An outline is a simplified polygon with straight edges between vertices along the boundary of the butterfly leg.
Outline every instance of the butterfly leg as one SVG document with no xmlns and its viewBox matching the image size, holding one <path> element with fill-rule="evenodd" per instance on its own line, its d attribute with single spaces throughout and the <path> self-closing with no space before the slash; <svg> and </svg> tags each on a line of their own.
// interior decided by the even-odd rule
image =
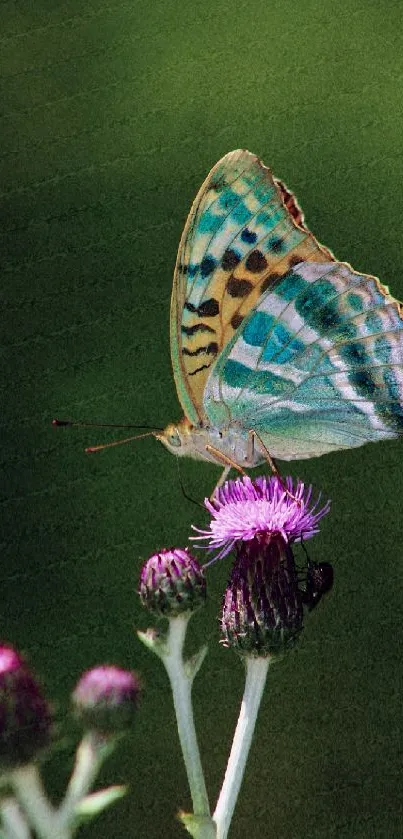
<svg viewBox="0 0 403 839">
<path fill-rule="evenodd" d="M 233 466 L 229 465 L 224 467 L 223 471 L 214 489 L 214 491 L 222 486 L 226 480 L 229 473 L 232 467 Z"/>
<path fill-rule="evenodd" d="M 296 498 L 288 489 L 283 478 L 282 477 L 274 459 L 271 455 L 267 448 L 259 436 L 256 431 L 252 430 L 249 433 L 249 439 L 253 441 L 255 437 L 258 441 L 260 446 L 263 451 L 269 465 L 271 469 L 273 474 L 279 481 L 287 495 L 300 506 L 302 503 L 301 499 Z M 253 455 L 254 449 L 254 442 L 252 442 L 251 454 Z"/>
<path fill-rule="evenodd" d="M 218 462 L 225 466 L 224 467 L 223 471 L 209 499 L 212 500 L 216 490 L 222 486 L 226 479 L 232 467 L 243 475 L 247 475 L 245 471 L 238 463 L 227 456 L 213 446 L 207 443 L 206 450 L 215 457 Z"/>
<path fill-rule="evenodd" d="M 282 482 L 280 472 L 276 464 L 274 459 L 261 439 L 255 430 L 250 430 L 248 434 L 248 459 L 250 463 L 253 463 L 254 456 L 255 450 L 255 438 L 259 443 L 261 448 L 262 448 L 267 461 L 274 475 Z"/>
</svg>

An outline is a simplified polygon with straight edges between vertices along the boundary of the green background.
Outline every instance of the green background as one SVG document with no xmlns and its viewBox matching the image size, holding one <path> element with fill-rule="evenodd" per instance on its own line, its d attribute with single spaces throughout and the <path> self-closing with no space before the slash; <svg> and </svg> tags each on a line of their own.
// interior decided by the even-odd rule
<svg viewBox="0 0 403 839">
<path fill-rule="evenodd" d="M 2 505 L 1 636 L 24 650 L 53 698 L 65 740 L 47 768 L 47 780 L 55 797 L 63 790 L 74 745 L 72 730 L 64 721 L 70 691 L 83 668 L 106 661 L 136 668 L 143 676 L 144 696 L 136 730 L 104 768 L 102 782 L 130 782 L 131 795 L 82 831 L 82 837 L 178 837 L 184 834 L 174 812 L 190 805 L 165 672 L 137 640 L 133 630 L 151 622 L 139 606 L 136 590 L 141 562 L 162 545 L 185 544 L 192 524 L 207 521 L 202 511 L 183 499 L 175 461 L 153 438 L 90 456 L 83 447 L 115 438 L 103 429 L 53 429 L 52 416 L 163 426 L 180 415 L 170 368 L 168 333 L 170 290 L 177 245 L 192 199 L 211 166 L 229 150 L 243 146 L 258 154 L 296 193 L 312 230 L 338 257 L 388 283 L 394 295 L 402 297 L 402 34 L 400 2 L 232 2 L 209 0 L 205 3 L 81 0 L 2 1 L 0 7 L 1 116 L 0 125 L 2 241 Z M 309 618 L 299 649 L 271 671 L 231 834 L 294 839 L 305 837 L 389 837 L 401 835 L 402 611 L 402 450 L 399 441 L 292 464 L 290 472 L 314 483 L 334 504 L 310 550 L 313 559 L 335 564 L 335 590 Z M 210 654 L 195 684 L 195 705 L 209 789 L 214 800 L 222 777 L 242 689 L 242 666 L 231 652 L 219 646 L 217 615 L 230 564 L 226 559 L 209 570 L 210 605 L 193 623 L 190 647 L 210 637 Z M 199 500 L 209 493 L 219 473 L 213 467 L 186 460 L 180 468 L 187 491 Z"/>
</svg>

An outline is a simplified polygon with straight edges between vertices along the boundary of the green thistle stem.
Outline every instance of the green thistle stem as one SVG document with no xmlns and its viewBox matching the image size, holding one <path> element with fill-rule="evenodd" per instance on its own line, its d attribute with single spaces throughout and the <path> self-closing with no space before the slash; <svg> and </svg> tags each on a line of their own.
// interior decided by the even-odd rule
<svg viewBox="0 0 403 839">
<path fill-rule="evenodd" d="M 3 798 L 0 804 L 1 824 L 5 839 L 31 839 L 31 833 L 28 826 L 15 798 L 9 797 Z"/>
<path fill-rule="evenodd" d="M 217 839 L 226 839 L 238 796 L 251 744 L 257 716 L 265 684 L 270 661 L 270 657 L 255 657 L 249 656 L 245 658 L 246 670 L 246 676 L 244 693 L 237 725 L 228 762 L 223 785 L 221 790 L 213 817 L 217 827 Z"/>
<path fill-rule="evenodd" d="M 216 839 L 216 829 L 211 817 L 209 803 L 200 756 L 194 722 L 191 695 L 193 681 L 206 655 L 207 647 L 203 647 L 188 661 L 183 660 L 183 649 L 188 623 L 192 612 L 183 612 L 182 614 L 169 618 L 168 633 L 162 638 L 153 630 L 137 633 L 140 640 L 161 659 L 169 677 L 173 698 L 179 737 L 191 794 L 194 813 L 179 813 L 182 822 L 194 839 Z"/>
<path fill-rule="evenodd" d="M 40 839 L 71 839 L 73 833 L 65 826 L 60 824 L 58 814 L 50 804 L 45 794 L 40 776 L 37 768 L 33 763 L 13 770 L 9 777 L 17 798 L 30 823 Z"/>
<path fill-rule="evenodd" d="M 77 752 L 75 767 L 63 802 L 58 809 L 53 808 L 46 797 L 38 770 L 33 764 L 15 769 L 11 774 L 11 781 L 17 798 L 30 824 L 35 830 L 40 839 L 71 839 L 77 827 L 76 820 L 78 807 L 91 787 L 105 758 L 111 752 L 111 744 L 101 736 L 93 731 L 89 731 L 83 738 Z M 19 834 L 14 827 L 14 833 L 9 833 L 10 837 L 16 838 L 23 835 L 20 828 Z M 13 814 L 9 813 L 9 822 Z"/>
<path fill-rule="evenodd" d="M 94 731 L 89 731 L 83 738 L 77 750 L 75 765 L 64 799 L 57 812 L 60 825 L 67 825 L 74 822 L 76 808 L 91 788 L 94 781 L 105 758 L 110 752 L 111 748 L 105 739 Z"/>
<path fill-rule="evenodd" d="M 193 806 L 194 816 L 210 816 L 209 802 L 201 762 L 194 722 L 191 695 L 193 680 L 198 668 L 187 667 L 183 659 L 183 647 L 190 614 L 185 614 L 180 616 L 169 619 L 169 629 L 165 645 L 165 651 L 161 657 L 168 674 L 171 686 L 180 742 L 189 783 Z"/>
</svg>

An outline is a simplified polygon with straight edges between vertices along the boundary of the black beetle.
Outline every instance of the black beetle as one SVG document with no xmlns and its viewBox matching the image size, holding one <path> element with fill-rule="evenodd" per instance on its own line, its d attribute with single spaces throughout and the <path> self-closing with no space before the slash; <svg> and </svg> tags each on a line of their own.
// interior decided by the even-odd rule
<svg viewBox="0 0 403 839">
<path fill-rule="evenodd" d="M 300 591 L 303 604 L 307 606 L 309 611 L 316 607 L 320 601 L 323 595 L 330 591 L 333 585 L 334 574 L 332 565 L 329 562 L 315 563 L 309 559 L 306 574 L 305 589 Z"/>
</svg>

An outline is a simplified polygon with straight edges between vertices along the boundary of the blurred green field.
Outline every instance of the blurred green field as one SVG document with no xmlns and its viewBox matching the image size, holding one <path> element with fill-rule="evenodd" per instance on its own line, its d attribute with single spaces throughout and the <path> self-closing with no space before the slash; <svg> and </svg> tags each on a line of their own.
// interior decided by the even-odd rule
<svg viewBox="0 0 403 839">
<path fill-rule="evenodd" d="M 192 522 L 201 525 L 205 514 L 183 498 L 175 460 L 152 438 L 89 457 L 83 448 L 120 436 L 100 429 L 53 429 L 52 416 L 163 426 L 181 416 L 170 368 L 168 324 L 172 275 L 179 239 L 192 199 L 211 166 L 233 147 L 250 148 L 295 192 L 316 237 L 357 269 L 379 276 L 397 297 L 403 298 L 401 259 L 403 199 L 401 5 L 396 2 L 224 2 L 191 3 L 100 0 L 0 0 L 0 132 L 2 363 L 2 637 L 25 651 L 53 697 L 62 725 L 71 689 L 82 670 L 105 660 L 140 670 L 146 688 L 136 731 L 104 768 L 103 782 L 129 782 L 131 795 L 80 833 L 84 839 L 137 836 L 173 839 L 184 834 L 174 814 L 190 804 L 165 673 L 135 638 L 134 628 L 148 626 L 136 593 L 140 564 L 157 547 L 186 544 Z M 402 447 L 396 441 L 290 465 L 290 472 L 313 484 L 334 501 L 332 511 L 311 546 L 312 559 L 335 564 L 335 589 L 310 617 L 299 649 L 271 671 L 247 772 L 230 837 L 248 835 L 281 839 L 388 839 L 401 833 L 402 617 Z M 240 662 L 219 645 L 217 614 L 230 565 L 226 559 L 209 569 L 210 604 L 194 621 L 192 645 L 210 637 L 210 654 L 195 684 L 195 703 L 211 798 L 218 794 L 243 682 Z M 201 501 L 220 474 L 212 466 L 189 461 L 181 463 L 181 476 L 189 494 Z M 64 788 L 68 767 L 64 750 L 57 751 L 46 771 L 54 796 Z M 73 754 L 73 735 L 65 724 L 67 755 Z"/>
</svg>

